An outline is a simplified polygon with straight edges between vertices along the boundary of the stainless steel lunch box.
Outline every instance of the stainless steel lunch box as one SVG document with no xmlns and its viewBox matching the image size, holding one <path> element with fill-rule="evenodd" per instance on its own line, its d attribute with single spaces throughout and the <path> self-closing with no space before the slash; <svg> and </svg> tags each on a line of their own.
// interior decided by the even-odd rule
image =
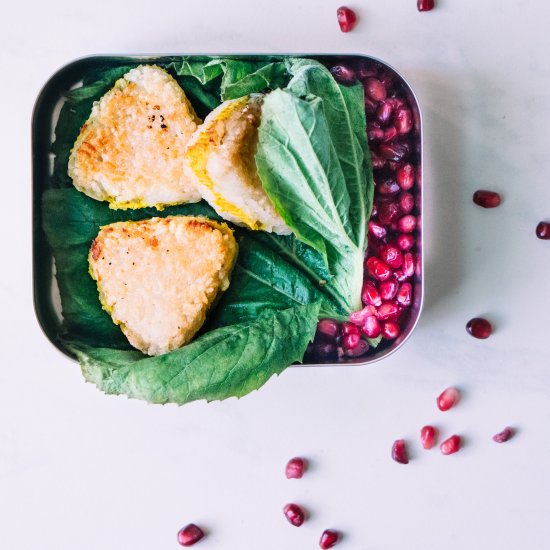
<svg viewBox="0 0 550 550">
<path fill-rule="evenodd" d="M 49 341 L 69 358 L 74 359 L 73 355 L 65 348 L 59 337 L 62 320 L 61 305 L 56 281 L 54 260 L 42 228 L 42 218 L 41 205 L 43 192 L 49 188 L 53 162 L 51 150 L 55 126 L 67 91 L 79 85 L 84 75 L 99 67 L 122 65 L 129 63 L 164 63 L 172 56 L 137 55 L 133 56 L 91 56 L 76 60 L 59 69 L 45 84 L 36 101 L 32 121 L 33 203 L 33 285 L 35 313 L 39 324 Z M 423 298 L 422 220 L 416 228 L 416 251 L 418 259 L 414 279 L 414 301 L 399 338 L 391 342 L 385 342 L 366 356 L 357 358 L 342 358 L 337 364 L 351 364 L 364 365 L 382 359 L 395 352 L 410 336 L 418 321 L 422 307 Z M 414 137 L 418 161 L 418 168 L 416 188 L 416 204 L 420 221 L 422 218 L 422 126 L 420 109 L 414 91 L 398 72 L 383 61 L 364 55 L 310 55 L 292 54 L 291 57 L 310 57 L 328 64 L 354 62 L 363 59 L 379 64 L 392 73 L 404 91 L 412 110 L 416 129 Z M 227 55 L 222 56 L 254 61 L 279 60 L 290 55 Z M 304 363 L 305 366 L 320 366 L 320 363 Z M 197 55 L 192 57 L 199 60 L 205 56 Z M 336 363 L 324 363 L 323 366 L 332 365 Z"/>
</svg>

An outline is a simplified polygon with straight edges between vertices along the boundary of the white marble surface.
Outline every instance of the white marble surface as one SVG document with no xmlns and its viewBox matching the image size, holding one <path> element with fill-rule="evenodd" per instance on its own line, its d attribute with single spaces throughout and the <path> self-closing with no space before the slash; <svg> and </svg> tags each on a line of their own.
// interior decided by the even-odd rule
<svg viewBox="0 0 550 550">
<path fill-rule="evenodd" d="M 355 32 L 343 36 L 336 26 L 334 1 L 286 0 L 271 2 L 170 0 L 86 3 L 59 0 L 39 3 L 11 2 L 3 8 L 0 48 L 2 124 L 0 139 L 3 205 L 0 342 L 0 547 L 11 550 L 176 549 L 175 533 L 188 520 L 205 525 L 210 532 L 200 549 L 262 550 L 315 548 L 322 529 L 333 526 L 345 532 L 342 550 L 448 549 L 544 550 L 548 548 L 550 469 L 550 363 L 548 355 L 550 243 L 536 240 L 533 229 L 539 220 L 550 217 L 549 153 L 550 125 L 549 3 L 543 1 L 441 0 L 434 12 L 418 14 L 413 0 L 356 3 L 362 21 Z M 424 113 L 426 149 L 425 167 L 427 296 L 423 316 L 412 339 L 397 354 L 369 368 L 292 369 L 242 401 L 161 407 L 104 395 L 83 382 L 76 365 L 65 359 L 45 340 L 34 318 L 31 288 L 30 116 L 34 99 L 45 80 L 66 61 L 90 53 L 178 52 L 364 52 L 382 58 L 403 72 L 417 91 Z M 466 438 L 466 448 L 451 458 L 420 450 L 415 436 L 427 421 Z M 495 321 L 496 333 L 486 342 L 468 337 L 463 326 L 470 317 L 482 314 Z M 285 460 L 296 453 L 312 458 L 313 468 L 303 480 L 291 482 L 282 476 Z M 311 519 L 298 530 L 286 524 L 280 509 L 288 500 L 303 503 L 311 510 Z M 464 390 L 461 406 L 443 415 L 435 409 L 435 395 L 452 383 Z M 476 188 L 492 188 L 504 194 L 502 207 L 487 212 L 472 205 L 471 195 Z M 388 458 L 392 440 L 402 436 L 412 440 L 410 465 L 399 466 Z M 519 428 L 517 437 L 504 446 L 493 444 L 490 436 L 508 423 Z"/>
</svg>

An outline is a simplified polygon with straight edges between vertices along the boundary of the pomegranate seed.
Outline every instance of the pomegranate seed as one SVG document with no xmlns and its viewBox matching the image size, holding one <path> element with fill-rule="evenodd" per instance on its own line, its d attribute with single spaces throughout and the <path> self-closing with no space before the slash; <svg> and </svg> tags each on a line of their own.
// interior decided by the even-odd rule
<svg viewBox="0 0 550 550">
<path fill-rule="evenodd" d="M 397 220 L 401 212 L 399 206 L 396 202 L 382 202 L 379 207 L 379 221 L 384 225 L 389 225 Z"/>
<path fill-rule="evenodd" d="M 548 240 L 550 239 L 550 223 L 546 222 L 541 222 L 537 225 L 536 230 L 536 235 L 539 239 Z"/>
<path fill-rule="evenodd" d="M 342 6 L 337 9 L 337 18 L 341 31 L 345 33 L 350 32 L 355 26 L 357 21 L 357 17 L 354 11 L 346 6 Z"/>
<path fill-rule="evenodd" d="M 351 313 L 349 318 L 352 323 L 359 326 L 362 326 L 367 318 L 368 317 L 376 314 L 376 309 L 373 305 L 368 305 L 362 309 Z"/>
<path fill-rule="evenodd" d="M 393 443 L 391 452 L 391 456 L 393 460 L 401 464 L 408 464 L 409 460 L 405 442 L 403 439 L 398 439 Z"/>
<path fill-rule="evenodd" d="M 469 334 L 476 338 L 481 339 L 486 339 L 491 335 L 492 331 L 492 326 L 490 322 L 483 318 L 474 318 L 467 322 L 466 328 Z"/>
<path fill-rule="evenodd" d="M 185 547 L 189 547 L 193 545 L 204 537 L 204 532 L 196 525 L 191 523 L 180 529 L 177 535 L 177 540 L 180 545 Z"/>
<path fill-rule="evenodd" d="M 376 115 L 379 121 L 384 124 L 388 123 L 391 117 L 393 110 L 392 104 L 387 101 L 382 101 L 379 106 L 377 110 Z"/>
<path fill-rule="evenodd" d="M 384 85 L 379 79 L 375 78 L 369 78 L 365 81 L 364 86 L 366 95 L 371 99 L 375 101 L 382 101 L 386 99 L 387 93 L 386 87 Z"/>
<path fill-rule="evenodd" d="M 384 339 L 391 340 L 395 339 L 399 336 L 400 332 L 400 327 L 396 322 L 392 321 L 384 321 L 381 326 L 381 333 Z"/>
<path fill-rule="evenodd" d="M 406 281 L 409 277 L 407 274 L 406 276 L 402 269 L 399 269 L 394 271 L 394 276 L 397 281 L 400 282 Z"/>
<path fill-rule="evenodd" d="M 362 302 L 367 305 L 372 305 L 377 307 L 381 305 L 382 301 L 379 294 L 377 289 L 373 282 L 368 281 L 364 283 L 362 290 Z"/>
<path fill-rule="evenodd" d="M 459 401 L 460 395 L 459 390 L 453 387 L 448 387 L 438 396 L 437 400 L 437 404 L 438 408 L 442 411 L 447 411 L 453 407 Z"/>
<path fill-rule="evenodd" d="M 384 131 L 378 123 L 373 122 L 369 122 L 367 126 L 367 136 L 369 141 L 379 141 L 383 139 L 384 135 Z"/>
<path fill-rule="evenodd" d="M 338 323 L 332 319 L 320 319 L 317 325 L 317 332 L 331 339 L 335 339 L 338 333 L 339 327 Z"/>
<path fill-rule="evenodd" d="M 381 328 L 380 324 L 378 320 L 375 316 L 371 316 L 366 319 L 364 324 L 362 328 L 364 334 L 369 338 L 377 338 L 381 333 Z"/>
<path fill-rule="evenodd" d="M 363 80 L 367 78 L 376 76 L 378 70 L 370 63 L 364 60 L 360 61 L 356 71 L 356 73 L 359 79 Z"/>
<path fill-rule="evenodd" d="M 402 234 L 397 237 L 396 242 L 397 246 L 403 251 L 407 251 L 411 249 L 414 245 L 415 244 L 413 235 L 408 234 Z"/>
<path fill-rule="evenodd" d="M 303 477 L 304 472 L 306 468 L 306 462 L 303 458 L 299 457 L 294 457 L 289 460 L 286 465 L 285 470 L 285 474 L 287 479 L 299 479 Z"/>
<path fill-rule="evenodd" d="M 394 111 L 398 111 L 397 110 L 406 106 L 406 102 L 404 99 L 397 97 L 391 97 L 386 100 L 391 104 Z"/>
<path fill-rule="evenodd" d="M 484 208 L 493 208 L 498 207 L 501 203 L 501 198 L 499 194 L 495 192 L 482 190 L 479 190 L 474 193 L 473 198 L 473 202 L 478 205 Z"/>
<path fill-rule="evenodd" d="M 384 227 L 373 221 L 369 221 L 369 234 L 377 239 L 381 239 L 385 237 L 387 235 L 387 231 Z"/>
<path fill-rule="evenodd" d="M 308 347 L 308 352 L 312 358 L 321 362 L 330 361 L 336 358 L 337 354 L 337 347 L 335 342 L 317 342 Z"/>
<path fill-rule="evenodd" d="M 358 328 L 355 324 L 349 322 L 345 322 L 341 324 L 340 329 L 341 335 L 344 336 L 352 334 L 356 335 L 360 335 L 360 332 Z"/>
<path fill-rule="evenodd" d="M 339 65 L 331 67 L 330 71 L 336 81 L 344 85 L 353 85 L 356 81 L 356 77 L 355 73 L 352 68 L 344 65 Z"/>
<path fill-rule="evenodd" d="M 360 336 L 357 334 L 348 334 L 343 337 L 342 342 L 342 346 L 344 350 L 346 352 L 354 350 L 360 343 Z"/>
<path fill-rule="evenodd" d="M 383 168 L 386 164 L 386 160 L 377 154 L 375 152 L 371 151 L 371 160 L 372 166 L 374 170 L 379 170 Z"/>
<path fill-rule="evenodd" d="M 437 435 L 437 430 L 432 426 L 428 425 L 421 428 L 421 441 L 423 448 L 429 450 L 434 446 Z"/>
<path fill-rule="evenodd" d="M 417 0 L 417 5 L 418 11 L 422 12 L 423 11 L 429 11 L 433 9 L 435 4 L 433 0 Z"/>
<path fill-rule="evenodd" d="M 410 277 L 414 274 L 415 267 L 414 266 L 414 258 L 412 253 L 408 252 L 404 254 L 403 259 L 403 272 L 405 276 Z"/>
<path fill-rule="evenodd" d="M 354 346 L 347 348 L 343 345 L 345 355 L 348 357 L 358 357 L 364 355 L 369 349 L 369 343 L 362 339 L 359 339 L 357 343 Z M 350 336 L 346 337 L 350 339 Z"/>
<path fill-rule="evenodd" d="M 409 214 L 414 208 L 415 204 L 415 200 L 413 195 L 409 192 L 402 192 L 399 196 L 399 206 L 403 214 Z"/>
<path fill-rule="evenodd" d="M 441 452 L 445 455 L 449 455 L 455 453 L 460 449 L 462 441 L 460 436 L 456 435 L 453 435 L 441 443 L 440 448 Z"/>
<path fill-rule="evenodd" d="M 384 263 L 376 257 L 372 257 L 367 260 L 367 268 L 370 275 L 376 279 L 382 281 L 387 279 L 391 277 L 392 273 L 391 269 Z"/>
<path fill-rule="evenodd" d="M 284 514 L 287 520 L 294 526 L 299 527 L 304 523 L 305 517 L 304 511 L 297 505 L 293 503 L 288 503 L 290 504 L 285 505 L 283 509 Z"/>
<path fill-rule="evenodd" d="M 386 264 L 392 268 L 396 269 L 402 266 L 403 260 L 403 255 L 401 251 L 396 247 L 392 245 L 388 245 L 383 248 L 381 255 L 381 260 Z"/>
<path fill-rule="evenodd" d="M 514 433 L 513 429 L 509 427 L 505 427 L 502 431 L 494 435 L 492 439 L 496 442 L 498 443 L 502 443 L 508 441 L 512 436 L 513 438 Z"/>
<path fill-rule="evenodd" d="M 381 321 L 390 320 L 388 319 L 394 320 L 397 318 L 401 310 L 399 306 L 392 302 L 384 302 L 378 310 L 378 317 Z"/>
<path fill-rule="evenodd" d="M 326 529 L 322 534 L 319 543 L 320 548 L 324 550 L 329 549 L 333 547 L 338 543 L 340 536 L 339 532 L 335 530 L 331 529 Z"/>
<path fill-rule="evenodd" d="M 393 126 L 391 126 L 384 130 L 383 139 L 382 141 L 385 143 L 391 142 L 397 137 L 398 133 L 397 129 Z"/>
<path fill-rule="evenodd" d="M 373 115 L 377 109 L 378 105 L 378 102 L 371 99 L 365 95 L 364 100 L 365 111 L 367 115 Z"/>
<path fill-rule="evenodd" d="M 378 206 L 377 202 L 373 202 L 371 213 L 371 218 L 373 218 L 377 216 L 378 212 Z"/>
<path fill-rule="evenodd" d="M 412 286 L 409 282 L 404 282 L 399 289 L 396 299 L 397 303 L 403 307 L 408 307 L 412 302 Z"/>
<path fill-rule="evenodd" d="M 407 157 L 410 151 L 408 145 L 404 143 L 399 143 L 395 142 L 393 143 L 382 143 L 379 148 L 379 154 L 387 160 L 395 161 L 397 162 L 402 160 Z"/>
<path fill-rule="evenodd" d="M 400 135 L 406 135 L 411 131 L 413 123 L 412 120 L 412 115 L 411 111 L 407 108 L 401 108 L 396 111 L 394 119 L 394 123 L 397 130 Z"/>
<path fill-rule="evenodd" d="M 385 86 L 386 90 L 391 90 L 389 89 L 393 87 L 395 78 L 394 74 L 388 71 L 384 70 L 379 75 L 379 79 L 381 83 Z"/>
<path fill-rule="evenodd" d="M 390 178 L 389 178 L 382 181 L 376 188 L 380 195 L 387 196 L 394 195 L 400 191 L 400 188 L 396 181 Z"/>
<path fill-rule="evenodd" d="M 396 175 L 397 181 L 400 186 L 403 190 L 407 190 L 411 189 L 414 185 L 415 181 L 415 169 L 413 165 L 408 163 L 400 167 L 397 171 Z"/>
<path fill-rule="evenodd" d="M 380 291 L 380 295 L 383 300 L 392 300 L 396 296 L 399 286 L 397 281 L 392 279 L 388 280 L 380 283 L 379 289 Z"/>
<path fill-rule="evenodd" d="M 399 230 L 403 233 L 409 233 L 413 232 L 416 227 L 416 217 L 411 214 L 404 216 L 398 220 L 398 226 Z"/>
</svg>

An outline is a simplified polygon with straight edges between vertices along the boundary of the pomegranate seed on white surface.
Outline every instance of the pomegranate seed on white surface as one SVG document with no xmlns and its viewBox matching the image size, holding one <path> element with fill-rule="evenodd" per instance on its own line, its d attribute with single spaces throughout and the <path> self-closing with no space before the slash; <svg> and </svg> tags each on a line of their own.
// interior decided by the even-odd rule
<svg viewBox="0 0 550 550">
<path fill-rule="evenodd" d="M 305 516 L 304 512 L 301 507 L 293 503 L 288 503 L 290 504 L 285 505 L 283 509 L 284 514 L 289 523 L 296 527 L 300 527 L 304 522 Z"/>
<path fill-rule="evenodd" d="M 466 328 L 469 334 L 474 337 L 478 339 L 487 339 L 492 333 L 493 329 L 491 323 L 487 320 L 483 318 L 474 318 L 467 322 Z"/>
<path fill-rule="evenodd" d="M 437 401 L 437 405 L 440 411 L 448 411 L 458 403 L 460 396 L 459 390 L 453 387 L 448 387 L 438 396 Z"/>
<path fill-rule="evenodd" d="M 345 33 L 352 31 L 355 26 L 357 21 L 357 17 L 355 12 L 347 6 L 342 6 L 337 9 L 337 18 L 341 31 Z"/>
<path fill-rule="evenodd" d="M 550 223 L 548 222 L 541 222 L 537 225 L 536 230 L 536 236 L 540 239 L 546 240 L 550 239 Z"/>
<path fill-rule="evenodd" d="M 417 0 L 417 7 L 418 11 L 422 12 L 423 11 L 428 11 L 432 10 L 435 6 L 435 4 L 434 0 Z"/>
<path fill-rule="evenodd" d="M 499 194 L 495 192 L 483 190 L 479 190 L 474 193 L 473 198 L 473 202 L 478 205 L 484 208 L 493 208 L 498 207 L 501 203 L 501 198 Z"/>
<path fill-rule="evenodd" d="M 177 540 L 181 546 L 188 547 L 192 546 L 204 537 L 204 533 L 196 524 L 190 523 L 178 531 Z"/>
<path fill-rule="evenodd" d="M 330 549 L 335 546 L 338 542 L 340 538 L 340 534 L 338 531 L 331 529 L 326 529 L 322 534 L 319 543 L 320 548 L 324 550 Z"/>
<path fill-rule="evenodd" d="M 437 436 L 437 432 L 435 428 L 430 425 L 425 425 L 421 430 L 421 441 L 423 448 L 427 450 L 431 449 L 434 445 L 436 441 Z"/>
<path fill-rule="evenodd" d="M 441 443 L 440 448 L 442 454 L 447 455 L 453 454 L 459 451 L 461 447 L 462 441 L 460 436 L 456 435 L 453 435 Z"/>
<path fill-rule="evenodd" d="M 398 439 L 393 443 L 391 452 L 391 456 L 393 460 L 401 464 L 408 464 L 409 460 L 405 441 L 402 439 Z"/>
<path fill-rule="evenodd" d="M 289 460 L 286 465 L 285 470 L 285 474 L 287 479 L 298 479 L 302 478 L 306 468 L 306 462 L 303 458 L 299 457 L 294 457 Z"/>
<path fill-rule="evenodd" d="M 514 436 L 514 432 L 512 428 L 510 427 L 505 427 L 502 431 L 496 434 L 492 437 L 493 441 L 497 442 L 498 443 L 502 443 L 507 441 Z"/>
</svg>

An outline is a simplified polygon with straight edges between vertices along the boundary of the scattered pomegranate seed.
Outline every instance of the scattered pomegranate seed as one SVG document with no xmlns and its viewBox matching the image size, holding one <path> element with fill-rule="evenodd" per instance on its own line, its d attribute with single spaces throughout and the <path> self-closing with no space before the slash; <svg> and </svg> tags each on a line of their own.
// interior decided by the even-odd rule
<svg viewBox="0 0 550 550">
<path fill-rule="evenodd" d="M 301 507 L 293 503 L 288 503 L 290 504 L 285 505 L 283 509 L 284 514 L 287 520 L 294 526 L 299 527 L 304 523 L 305 517 L 304 511 L 301 508 Z"/>
<path fill-rule="evenodd" d="M 408 252 L 403 255 L 403 272 L 406 277 L 411 277 L 414 273 L 415 268 L 414 265 L 414 258 L 412 253 Z"/>
<path fill-rule="evenodd" d="M 459 390 L 453 387 L 448 387 L 438 396 L 437 400 L 437 404 L 438 408 L 442 411 L 447 411 L 457 404 L 459 400 L 460 396 Z"/>
<path fill-rule="evenodd" d="M 357 17 L 354 11 L 346 6 L 342 6 L 337 9 L 337 18 L 341 31 L 345 33 L 350 32 L 355 26 L 357 21 Z"/>
<path fill-rule="evenodd" d="M 387 160 L 395 161 L 397 162 L 402 160 L 407 157 L 410 151 L 408 145 L 404 143 L 392 142 L 394 143 L 382 143 L 379 148 L 379 154 Z"/>
<path fill-rule="evenodd" d="M 484 339 L 488 338 L 491 334 L 493 329 L 490 322 L 483 318 L 474 318 L 467 322 L 466 328 L 469 334 L 476 338 L 480 339 Z"/>
<path fill-rule="evenodd" d="M 381 327 L 378 319 L 374 316 L 371 316 L 366 319 L 364 324 L 362 328 L 363 333 L 369 338 L 377 338 L 381 333 Z"/>
<path fill-rule="evenodd" d="M 408 307 L 412 302 L 412 285 L 407 282 L 403 282 L 397 293 L 396 299 L 397 303 L 403 307 Z"/>
<path fill-rule="evenodd" d="M 433 0 L 417 0 L 417 5 L 418 11 L 422 12 L 423 11 L 429 11 L 433 9 L 435 4 Z"/>
<path fill-rule="evenodd" d="M 408 214 L 408 215 L 404 216 L 398 220 L 398 226 L 399 230 L 403 233 L 409 233 L 413 232 L 416 227 L 416 217 L 412 215 Z"/>
<path fill-rule="evenodd" d="M 386 301 L 391 300 L 395 297 L 399 288 L 399 285 L 397 281 L 390 278 L 389 280 L 381 282 L 379 286 L 379 290 L 381 298 Z"/>
<path fill-rule="evenodd" d="M 287 479 L 299 479 L 303 477 L 304 472 L 306 468 L 306 461 L 302 458 L 298 457 L 294 457 L 289 460 L 285 468 L 285 474 Z"/>
<path fill-rule="evenodd" d="M 403 255 L 401 251 L 396 247 L 392 245 L 387 245 L 382 249 L 381 254 L 381 260 L 390 267 L 396 269 L 402 266 L 403 260 Z"/>
<path fill-rule="evenodd" d="M 390 178 L 387 178 L 377 185 L 376 189 L 380 195 L 389 196 L 397 194 L 400 190 L 400 186 L 398 185 L 396 181 Z"/>
<path fill-rule="evenodd" d="M 414 185 L 415 181 L 415 169 L 413 165 L 408 163 L 400 167 L 397 171 L 396 175 L 397 181 L 400 186 L 403 190 L 407 190 L 411 189 Z"/>
<path fill-rule="evenodd" d="M 413 195 L 409 192 L 402 192 L 399 196 L 399 206 L 403 214 L 409 214 L 414 208 L 415 204 L 415 200 Z"/>
<path fill-rule="evenodd" d="M 356 81 L 356 75 L 354 70 L 348 66 L 344 65 L 339 65 L 331 67 L 330 71 L 337 82 L 344 85 L 348 86 L 353 85 Z"/>
<path fill-rule="evenodd" d="M 392 321 L 384 321 L 381 326 L 381 333 L 384 339 L 389 340 L 396 339 L 399 335 L 401 330 L 399 326 L 396 322 Z"/>
<path fill-rule="evenodd" d="M 411 131 L 413 124 L 411 111 L 407 108 L 401 108 L 396 111 L 394 119 L 394 123 L 397 130 L 400 135 L 406 135 Z"/>
<path fill-rule="evenodd" d="M 408 464 L 409 460 L 405 442 L 403 439 L 398 439 L 393 443 L 391 452 L 391 456 L 393 460 L 399 463 L 404 464 Z"/>
<path fill-rule="evenodd" d="M 395 320 L 398 316 L 401 310 L 401 309 L 396 303 L 392 302 L 384 302 L 378 310 L 378 317 L 381 321 L 390 320 Z"/>
<path fill-rule="evenodd" d="M 364 304 L 368 305 L 372 305 L 377 307 L 381 305 L 382 301 L 378 291 L 376 287 L 373 282 L 369 281 L 364 283 L 362 290 L 362 300 Z"/>
<path fill-rule="evenodd" d="M 501 203 L 501 198 L 499 194 L 495 192 L 482 190 L 479 190 L 474 193 L 473 198 L 473 202 L 478 205 L 484 208 L 493 208 L 498 207 Z"/>
<path fill-rule="evenodd" d="M 429 450 L 434 446 L 437 435 L 437 430 L 432 426 L 428 425 L 421 428 L 421 441 L 423 448 Z"/>
<path fill-rule="evenodd" d="M 386 99 L 387 93 L 386 87 L 384 85 L 379 79 L 375 78 L 369 78 L 365 81 L 364 86 L 366 95 L 371 99 L 375 101 L 382 101 Z"/>
<path fill-rule="evenodd" d="M 537 225 L 536 230 L 536 235 L 539 239 L 548 240 L 550 239 L 550 223 L 546 222 L 541 222 Z"/>
<path fill-rule="evenodd" d="M 329 549 L 335 546 L 338 542 L 340 538 L 340 534 L 338 531 L 331 529 L 326 529 L 322 534 L 319 543 L 320 548 L 324 550 Z"/>
<path fill-rule="evenodd" d="M 376 222 L 374 221 L 369 221 L 369 234 L 377 239 L 380 239 L 384 238 L 387 234 L 387 230 L 382 226 Z"/>
<path fill-rule="evenodd" d="M 509 427 L 505 427 L 502 431 L 494 435 L 492 439 L 496 442 L 498 443 L 502 443 L 507 441 L 511 438 L 513 437 L 514 433 L 513 429 Z"/>
<path fill-rule="evenodd" d="M 402 234 L 397 237 L 396 242 L 399 248 L 403 251 L 407 251 L 411 249 L 414 245 L 415 243 L 414 238 L 412 235 L 408 234 Z"/>
<path fill-rule="evenodd" d="M 372 257 L 367 260 L 367 268 L 369 273 L 375 278 L 381 281 L 385 280 L 391 277 L 392 273 L 391 269 L 384 263 L 379 259 L 375 257 Z"/>
<path fill-rule="evenodd" d="M 397 219 L 401 214 L 399 206 L 396 202 L 382 202 L 379 207 L 379 221 L 384 225 L 389 225 L 395 221 L 397 221 Z"/>
<path fill-rule="evenodd" d="M 196 525 L 191 523 L 180 529 L 177 535 L 177 540 L 180 545 L 185 547 L 189 547 L 193 545 L 204 537 L 204 532 Z"/>
<path fill-rule="evenodd" d="M 327 319 L 323 318 L 325 319 L 320 319 L 317 325 L 317 331 L 327 337 L 331 339 L 335 339 L 338 333 L 339 327 L 338 323 L 332 319 Z"/>
<path fill-rule="evenodd" d="M 460 449 L 462 441 L 460 436 L 456 435 L 453 435 L 441 443 L 440 448 L 441 452 L 445 455 L 449 455 L 455 453 Z"/>
</svg>

